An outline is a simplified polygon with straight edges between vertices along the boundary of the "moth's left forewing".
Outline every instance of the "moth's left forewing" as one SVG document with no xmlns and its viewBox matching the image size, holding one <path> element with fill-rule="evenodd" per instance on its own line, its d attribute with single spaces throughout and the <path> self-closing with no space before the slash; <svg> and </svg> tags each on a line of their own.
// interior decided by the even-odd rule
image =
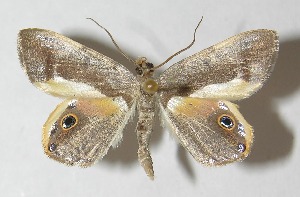
<svg viewBox="0 0 300 197">
<path fill-rule="evenodd" d="M 22 67 L 33 85 L 47 93 L 56 96 L 64 98 L 89 98 L 114 97 L 122 95 L 129 103 L 133 100 L 139 87 L 138 83 L 136 79 L 129 70 L 119 63 L 106 56 L 68 38 L 62 35 L 49 30 L 34 28 L 20 30 L 18 37 L 18 51 L 19 57 Z"/>
<path fill-rule="evenodd" d="M 197 161 L 209 165 L 221 165 L 245 158 L 250 152 L 253 140 L 253 132 L 252 128 L 243 117 L 239 111 L 237 105 L 229 102 L 246 98 L 253 94 L 260 89 L 272 72 L 278 53 L 279 47 L 278 37 L 275 31 L 267 30 L 254 30 L 239 34 L 204 50 L 185 59 L 175 64 L 166 70 L 158 79 L 159 89 L 159 98 L 161 114 L 181 143 Z"/>
</svg>

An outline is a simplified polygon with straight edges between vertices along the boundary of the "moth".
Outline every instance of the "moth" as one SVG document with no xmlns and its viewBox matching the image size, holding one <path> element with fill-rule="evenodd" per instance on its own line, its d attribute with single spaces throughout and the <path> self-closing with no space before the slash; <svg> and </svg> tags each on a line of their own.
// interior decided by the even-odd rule
<svg viewBox="0 0 300 197">
<path fill-rule="evenodd" d="M 87 168 L 106 155 L 110 147 L 117 147 L 122 138 L 124 127 L 137 111 L 138 119 L 136 129 L 137 140 L 139 147 L 137 151 L 139 161 L 149 178 L 154 179 L 153 163 L 149 149 L 150 136 L 153 130 L 153 121 L 155 114 L 159 115 L 162 122 L 170 127 L 170 132 L 177 138 L 179 142 L 193 157 L 198 162 L 208 166 L 218 166 L 242 160 L 250 153 L 253 140 L 253 129 L 238 110 L 238 106 L 232 102 L 247 98 L 259 90 L 268 78 L 273 70 L 279 49 L 278 37 L 276 31 L 263 29 L 249 31 L 239 34 L 199 52 L 180 61 L 169 67 L 159 77 L 154 77 L 156 70 L 175 56 L 190 47 L 195 42 L 195 34 L 199 24 L 195 30 L 193 42 L 186 48 L 174 54 L 162 64 L 155 66 L 144 57 L 133 61 L 120 49 L 109 32 L 103 27 L 96 23 L 108 33 L 118 50 L 131 61 L 136 68 L 135 75 L 122 65 L 108 57 L 53 31 L 35 28 L 21 30 L 18 35 L 18 53 L 21 64 L 31 83 L 38 88 L 47 93 L 64 99 L 50 115 L 43 127 L 42 141 L 45 154 L 51 158 L 67 165 L 76 165 Z"/>
</svg>

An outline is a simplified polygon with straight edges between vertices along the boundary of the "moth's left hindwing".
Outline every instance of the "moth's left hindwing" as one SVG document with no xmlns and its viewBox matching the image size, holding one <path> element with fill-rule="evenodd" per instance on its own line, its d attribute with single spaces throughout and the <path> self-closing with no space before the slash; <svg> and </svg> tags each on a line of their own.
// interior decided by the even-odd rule
<svg viewBox="0 0 300 197">
<path fill-rule="evenodd" d="M 50 157 L 63 163 L 70 165 L 77 164 L 84 167 L 89 165 L 105 155 L 110 147 L 118 142 L 122 136 L 122 131 L 129 118 L 133 113 L 139 88 L 139 85 L 135 77 L 123 66 L 113 60 L 63 36 L 51 31 L 40 29 L 26 29 L 20 31 L 18 39 L 18 51 L 20 60 L 23 67 L 30 80 L 35 86 L 52 95 L 67 99 L 63 103 L 59 104 L 49 117 L 43 128 L 43 143 L 46 154 Z"/>
<path fill-rule="evenodd" d="M 106 97 L 98 99 L 68 99 L 58 105 L 56 109 L 52 112 L 43 128 L 43 144 L 45 153 L 51 158 L 68 165 L 79 165 L 82 167 L 86 167 L 94 163 L 96 160 L 105 156 L 110 147 L 116 145 L 122 137 L 122 133 L 123 129 L 134 109 L 134 106 L 128 106 L 125 100 L 121 97 Z"/>
<path fill-rule="evenodd" d="M 253 130 L 243 117 L 238 110 L 237 106 L 229 102 L 246 98 L 253 94 L 260 89 L 272 71 L 278 52 L 279 42 L 276 32 L 269 30 L 254 30 L 239 34 L 187 58 L 175 64 L 162 73 L 158 80 L 159 88 L 159 99 L 161 112 L 170 126 L 172 131 L 182 144 L 197 161 L 209 165 L 221 165 L 245 158 L 250 152 L 253 139 Z"/>
</svg>

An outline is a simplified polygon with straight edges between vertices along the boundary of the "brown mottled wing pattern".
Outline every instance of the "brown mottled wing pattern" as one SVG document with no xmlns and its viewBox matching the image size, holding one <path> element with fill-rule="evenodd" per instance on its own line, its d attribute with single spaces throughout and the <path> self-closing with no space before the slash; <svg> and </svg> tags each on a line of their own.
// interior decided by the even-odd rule
<svg viewBox="0 0 300 197">
<path fill-rule="evenodd" d="M 260 89 L 270 74 L 275 63 L 278 51 L 278 38 L 276 32 L 269 30 L 255 30 L 242 33 L 202 51 L 175 64 L 165 71 L 157 80 L 159 87 L 158 94 L 141 97 L 139 82 L 126 68 L 109 58 L 63 36 L 52 31 L 40 29 L 26 29 L 19 32 L 18 41 L 18 51 L 21 63 L 30 80 L 35 86 L 52 95 L 67 98 L 51 114 L 43 128 L 43 144 L 45 152 L 48 156 L 65 164 L 86 167 L 105 155 L 110 147 L 117 144 L 122 137 L 122 130 L 136 108 L 136 98 L 141 98 L 138 107 L 140 111 L 137 130 L 139 145 L 139 159 L 147 174 L 153 179 L 152 161 L 148 148 L 148 144 L 152 130 L 152 119 L 154 115 L 153 98 L 157 96 L 161 113 L 180 142 L 198 162 L 208 165 L 221 165 L 245 158 L 250 152 L 253 140 L 253 130 L 240 113 L 237 105 L 229 102 L 246 98 Z"/>
<path fill-rule="evenodd" d="M 70 165 L 79 165 L 83 167 L 89 166 L 97 160 L 105 155 L 110 147 L 116 145 L 122 139 L 122 132 L 125 125 L 134 112 L 139 91 L 139 84 L 135 77 L 123 66 L 109 58 L 63 36 L 52 31 L 40 29 L 26 29 L 20 31 L 18 39 L 18 51 L 20 60 L 23 68 L 31 81 L 35 86 L 52 95 L 67 98 L 64 102 L 58 105 L 56 109 L 50 115 L 43 128 L 43 144 L 45 152 L 48 156 L 63 163 Z"/>
<path fill-rule="evenodd" d="M 123 130 L 130 117 L 135 109 L 135 106 L 128 106 L 125 100 L 121 97 L 105 97 L 98 99 L 68 99 L 58 105 L 56 109 L 50 115 L 43 128 L 43 145 L 45 153 L 51 158 L 68 165 L 78 165 L 82 167 L 86 167 L 91 165 L 106 155 L 111 146 L 117 146 L 122 137 Z"/>
<path fill-rule="evenodd" d="M 166 123 L 170 126 L 172 132 L 177 137 L 179 141 L 190 153 L 197 161 L 208 166 L 217 165 L 223 165 L 235 161 L 244 159 L 250 152 L 253 140 L 253 132 L 252 128 L 243 117 L 238 110 L 236 105 L 228 101 L 188 97 L 172 97 L 165 109 L 161 108 L 162 114 Z"/>
<path fill-rule="evenodd" d="M 166 70 L 158 79 L 159 87 L 159 99 L 161 112 L 172 131 L 179 141 L 190 153 L 197 161 L 207 165 L 221 165 L 245 158 L 250 152 L 253 139 L 253 132 L 252 128 L 243 117 L 238 110 L 238 106 L 228 101 L 240 100 L 248 97 L 260 89 L 270 74 L 274 66 L 279 48 L 279 42 L 276 32 L 269 30 L 254 30 L 239 34 L 187 58 L 175 64 Z"/>
<path fill-rule="evenodd" d="M 128 101 L 133 99 L 132 96 L 136 94 L 137 89 L 139 86 L 134 76 L 125 67 L 111 59 L 68 38 L 54 32 L 47 30 L 33 28 L 21 30 L 18 37 L 18 51 L 21 63 L 31 82 L 36 86 L 46 92 L 59 97 L 92 97 L 96 98 L 104 96 L 114 97 L 122 95 Z"/>
<path fill-rule="evenodd" d="M 158 81 L 160 89 L 160 100 L 165 107 L 171 97 L 175 95 L 180 96 L 207 97 L 220 98 L 230 100 L 239 100 L 247 97 L 254 93 L 261 88 L 263 84 L 269 76 L 275 64 L 279 48 L 279 43 L 277 33 L 271 30 L 254 30 L 245 32 L 232 37 L 222 42 L 184 59 L 173 65 L 164 72 L 163 72 Z"/>
</svg>

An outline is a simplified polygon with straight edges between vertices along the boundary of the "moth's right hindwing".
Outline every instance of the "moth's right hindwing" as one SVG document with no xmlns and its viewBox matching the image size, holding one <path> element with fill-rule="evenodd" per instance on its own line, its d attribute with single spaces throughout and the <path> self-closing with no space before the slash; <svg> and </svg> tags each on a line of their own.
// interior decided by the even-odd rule
<svg viewBox="0 0 300 197">
<path fill-rule="evenodd" d="M 185 149 L 200 163 L 210 166 L 215 166 L 222 165 L 244 159 L 249 153 L 251 149 L 253 140 L 253 132 L 252 128 L 238 111 L 237 106 L 228 101 L 187 97 L 172 97 L 165 108 L 161 104 L 161 110 L 163 115 L 171 130 Z"/>
</svg>

